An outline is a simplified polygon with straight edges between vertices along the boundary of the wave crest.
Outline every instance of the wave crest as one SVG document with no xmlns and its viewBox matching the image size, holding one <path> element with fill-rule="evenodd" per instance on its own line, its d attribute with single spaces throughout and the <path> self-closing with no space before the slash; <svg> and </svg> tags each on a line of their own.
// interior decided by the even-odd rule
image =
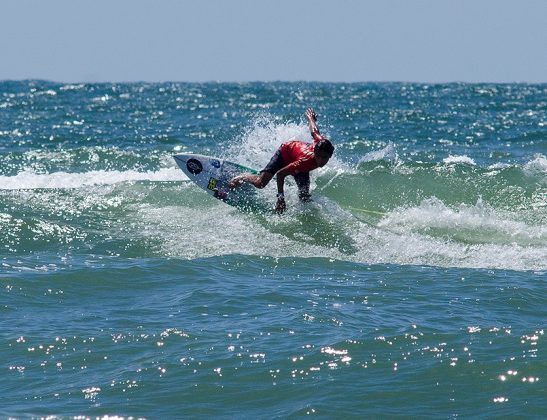
<svg viewBox="0 0 547 420">
<path fill-rule="evenodd" d="M 78 173 L 56 172 L 48 174 L 38 174 L 32 171 L 23 171 L 14 176 L 0 176 L 0 190 L 46 189 L 69 189 L 82 188 L 97 185 L 110 185 L 125 182 L 148 181 L 179 181 L 188 179 L 183 173 L 176 168 L 164 168 L 157 171 L 141 172 L 133 170 L 121 171 L 107 171 L 101 170 Z"/>
</svg>

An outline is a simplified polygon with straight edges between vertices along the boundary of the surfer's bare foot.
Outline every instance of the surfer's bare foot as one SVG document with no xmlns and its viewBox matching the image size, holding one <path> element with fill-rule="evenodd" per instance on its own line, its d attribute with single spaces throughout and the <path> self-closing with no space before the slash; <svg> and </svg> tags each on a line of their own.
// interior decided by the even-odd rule
<svg viewBox="0 0 547 420">
<path fill-rule="evenodd" d="M 225 191 L 217 189 L 216 189 L 212 191 L 214 191 L 214 197 L 219 199 L 222 200 L 226 200 L 228 196 L 228 193 Z"/>
<path fill-rule="evenodd" d="M 239 187 L 243 183 L 243 179 L 241 179 L 241 176 L 236 176 L 229 181 L 228 185 L 230 189 L 234 189 Z"/>
</svg>

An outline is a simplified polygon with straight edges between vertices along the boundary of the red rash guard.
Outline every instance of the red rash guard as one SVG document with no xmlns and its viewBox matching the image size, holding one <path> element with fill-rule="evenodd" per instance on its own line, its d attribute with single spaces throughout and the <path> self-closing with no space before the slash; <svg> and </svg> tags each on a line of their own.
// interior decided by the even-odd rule
<svg viewBox="0 0 547 420">
<path fill-rule="evenodd" d="M 301 141 L 292 141 L 282 144 L 280 148 L 282 159 L 288 167 L 290 175 L 297 175 L 298 173 L 309 172 L 319 167 L 318 166 L 314 157 L 314 146 L 324 138 L 319 133 L 313 133 L 314 144 L 312 144 Z"/>
</svg>

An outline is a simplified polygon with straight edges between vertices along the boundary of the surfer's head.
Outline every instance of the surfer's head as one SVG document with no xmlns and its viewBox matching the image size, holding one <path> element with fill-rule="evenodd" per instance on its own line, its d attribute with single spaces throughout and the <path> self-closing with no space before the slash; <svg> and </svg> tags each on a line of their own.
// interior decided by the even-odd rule
<svg viewBox="0 0 547 420">
<path fill-rule="evenodd" d="M 334 147 L 330 141 L 330 140 L 324 138 L 318 142 L 314 147 L 314 153 L 315 159 L 319 167 L 324 166 L 329 160 L 332 156 L 334 152 Z"/>
</svg>

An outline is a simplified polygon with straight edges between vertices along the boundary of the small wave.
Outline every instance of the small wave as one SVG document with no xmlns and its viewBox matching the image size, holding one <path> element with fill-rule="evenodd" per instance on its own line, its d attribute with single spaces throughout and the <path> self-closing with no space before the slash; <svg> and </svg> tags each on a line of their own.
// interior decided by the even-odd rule
<svg viewBox="0 0 547 420">
<path fill-rule="evenodd" d="M 80 90 L 86 87 L 85 86 L 84 84 L 66 84 L 68 85 L 64 85 L 59 88 L 62 92 L 63 91 Z"/>
<path fill-rule="evenodd" d="M 46 90 L 42 91 L 37 91 L 37 89 L 31 89 L 30 97 L 37 96 L 57 96 L 57 92 L 55 90 L 51 89 Z"/>
<path fill-rule="evenodd" d="M 523 168 L 524 173 L 529 176 L 541 176 L 545 177 L 547 174 L 547 158 L 543 155 L 538 154 L 534 156 L 534 159 L 525 164 Z M 547 178 L 544 178 L 544 183 L 547 183 Z"/>
<path fill-rule="evenodd" d="M 463 204 L 455 208 L 448 207 L 442 201 L 435 198 L 431 198 L 422 201 L 419 206 L 392 212 L 379 225 L 402 232 L 423 232 L 434 236 L 449 237 L 467 243 L 486 243 L 532 245 L 547 245 L 547 229 L 542 226 L 528 224 L 521 221 L 512 220 L 485 204 L 480 200 L 474 205 L 467 205 Z"/>
<path fill-rule="evenodd" d="M 134 170 L 120 171 L 105 171 L 101 170 L 78 173 L 57 172 L 48 174 L 38 174 L 31 171 L 24 171 L 14 176 L 0 176 L 0 190 L 44 189 L 67 189 L 80 188 L 95 185 L 110 185 L 124 182 L 147 181 L 153 181 L 157 182 L 166 181 L 179 181 L 188 179 L 183 173 L 176 168 L 165 168 L 157 171 L 139 172 Z"/>
<path fill-rule="evenodd" d="M 463 155 L 464 156 L 456 156 L 450 155 L 450 156 L 442 160 L 446 164 L 463 164 L 471 166 L 476 166 L 476 165 L 475 161 L 471 158 L 467 156 Z"/>
<path fill-rule="evenodd" d="M 487 169 L 492 171 L 501 170 L 509 168 L 510 168 L 514 165 L 507 163 L 498 162 L 487 167 Z"/>
<path fill-rule="evenodd" d="M 390 143 L 385 147 L 383 149 L 372 151 L 368 153 L 359 160 L 358 165 L 362 163 L 368 162 L 383 161 L 387 161 L 393 163 L 399 163 L 399 158 L 396 149 L 394 145 Z"/>
</svg>

